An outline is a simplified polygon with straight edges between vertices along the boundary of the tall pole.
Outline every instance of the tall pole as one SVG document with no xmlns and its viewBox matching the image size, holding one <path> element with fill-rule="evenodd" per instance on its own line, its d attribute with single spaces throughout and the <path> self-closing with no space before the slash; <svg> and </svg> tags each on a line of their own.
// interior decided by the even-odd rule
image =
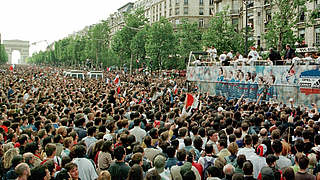
<svg viewBox="0 0 320 180">
<path fill-rule="evenodd" d="M 249 1 L 245 0 L 246 12 L 245 19 L 246 17 L 245 22 L 245 26 L 246 24 L 245 28 L 246 32 L 245 33 L 245 55 L 248 55 L 248 2 Z"/>
</svg>

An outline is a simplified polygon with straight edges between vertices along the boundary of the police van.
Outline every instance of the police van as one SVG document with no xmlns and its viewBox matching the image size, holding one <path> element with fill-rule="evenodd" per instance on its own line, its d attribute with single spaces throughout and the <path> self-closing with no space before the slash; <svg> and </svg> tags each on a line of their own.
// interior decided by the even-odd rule
<svg viewBox="0 0 320 180">
<path fill-rule="evenodd" d="M 91 71 L 87 73 L 88 78 L 93 79 L 103 79 L 103 72 L 101 71 Z"/>
<path fill-rule="evenodd" d="M 69 77 L 74 78 L 84 79 L 85 77 L 85 75 L 83 71 L 79 70 L 70 70 L 72 71 L 68 71 L 64 73 L 65 75 L 65 77 Z"/>
</svg>

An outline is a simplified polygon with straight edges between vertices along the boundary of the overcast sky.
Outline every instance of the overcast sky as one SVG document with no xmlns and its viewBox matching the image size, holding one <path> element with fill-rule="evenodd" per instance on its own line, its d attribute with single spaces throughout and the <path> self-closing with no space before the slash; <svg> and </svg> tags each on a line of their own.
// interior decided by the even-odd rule
<svg viewBox="0 0 320 180">
<path fill-rule="evenodd" d="M 112 13 L 117 11 L 117 9 L 129 2 L 134 2 L 134 0 L 0 0 L 0 31 L 2 40 L 13 40 L 11 39 L 27 40 L 31 43 L 47 40 L 49 43 L 63 38 L 72 33 L 83 29 L 86 25 L 90 25 L 98 22 L 101 20 L 106 19 Z"/>
</svg>

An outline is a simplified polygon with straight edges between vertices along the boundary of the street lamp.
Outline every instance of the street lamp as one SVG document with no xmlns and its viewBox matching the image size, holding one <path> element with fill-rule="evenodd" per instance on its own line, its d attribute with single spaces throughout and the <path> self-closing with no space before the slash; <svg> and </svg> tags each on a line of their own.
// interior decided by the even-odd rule
<svg viewBox="0 0 320 180">
<path fill-rule="evenodd" d="M 132 70 L 133 58 L 132 50 L 130 50 L 131 55 L 130 66 L 130 76 L 132 74 Z M 132 30 L 138 31 L 142 29 L 143 27 L 144 26 L 139 26 L 139 28 L 132 27 L 125 25 L 124 26 Z"/>
<path fill-rule="evenodd" d="M 244 3 L 246 7 L 244 8 L 246 9 L 245 12 L 246 10 L 245 23 L 246 27 L 245 28 L 245 32 L 246 30 L 245 35 L 245 55 L 248 55 L 248 0 L 245 0 Z"/>
</svg>

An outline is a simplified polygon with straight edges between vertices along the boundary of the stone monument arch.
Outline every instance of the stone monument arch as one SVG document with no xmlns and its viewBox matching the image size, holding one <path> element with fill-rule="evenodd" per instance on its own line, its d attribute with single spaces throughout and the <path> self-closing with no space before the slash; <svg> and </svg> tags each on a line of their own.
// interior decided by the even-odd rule
<svg viewBox="0 0 320 180">
<path fill-rule="evenodd" d="M 23 64 L 27 63 L 25 61 L 26 59 L 29 55 L 29 41 L 15 40 L 3 40 L 3 45 L 4 43 L 5 50 L 8 55 L 8 64 L 12 64 L 12 52 L 15 50 L 19 51 L 21 56 L 21 58 L 19 60 L 18 64 Z"/>
</svg>

